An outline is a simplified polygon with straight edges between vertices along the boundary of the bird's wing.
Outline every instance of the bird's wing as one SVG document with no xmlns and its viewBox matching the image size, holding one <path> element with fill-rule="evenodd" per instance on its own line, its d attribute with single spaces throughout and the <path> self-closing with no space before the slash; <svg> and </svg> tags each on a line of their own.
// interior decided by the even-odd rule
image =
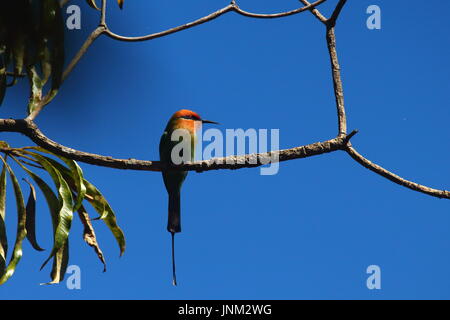
<svg viewBox="0 0 450 320">
<path fill-rule="evenodd" d="M 168 131 L 164 131 L 164 132 L 161 137 L 159 146 L 160 160 L 164 162 L 172 162 L 171 155 L 172 149 L 178 144 L 182 141 L 182 137 L 177 141 L 172 141 L 170 134 Z M 191 144 L 190 149 L 191 147 L 190 161 L 194 161 L 195 145 L 195 140 L 194 142 L 195 137 L 191 140 Z"/>
</svg>

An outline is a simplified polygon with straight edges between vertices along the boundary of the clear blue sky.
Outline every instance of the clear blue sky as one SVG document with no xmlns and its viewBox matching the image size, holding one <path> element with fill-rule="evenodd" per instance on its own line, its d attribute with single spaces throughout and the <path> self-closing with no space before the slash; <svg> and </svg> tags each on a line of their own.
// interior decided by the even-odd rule
<svg viewBox="0 0 450 320">
<path fill-rule="evenodd" d="M 25 242 L 22 260 L 13 278 L 0 289 L 0 299 L 335 299 L 385 299 L 450 298 L 450 203 L 402 188 L 363 168 L 342 152 L 282 163 L 278 176 L 260 176 L 258 169 L 189 174 L 182 194 L 183 232 L 177 239 L 179 287 L 171 286 L 170 237 L 166 229 L 167 198 L 160 174 L 126 171 L 82 165 L 87 178 L 96 184 L 110 201 L 127 238 L 127 252 L 120 259 L 115 241 L 101 222 L 95 224 L 99 241 L 108 260 L 108 270 L 105 274 L 93 251 L 83 241 L 81 224 L 76 220 L 71 235 L 71 262 L 82 269 L 82 290 L 68 291 L 65 284 L 43 287 L 38 284 L 49 280 L 49 268 L 38 270 L 51 247 L 50 218 L 42 195 L 38 194 L 38 239 L 48 252 L 37 253 Z M 44 133 L 58 142 L 81 150 L 124 158 L 157 159 L 159 138 L 170 115 L 182 107 L 189 107 L 208 119 L 222 122 L 221 128 L 279 128 L 281 149 L 332 138 L 336 133 L 336 114 L 323 26 L 308 13 L 277 20 L 254 20 L 231 13 L 207 24 L 152 42 L 129 44 L 102 38 L 94 45 L 63 87 L 59 96 L 36 120 Z M 353 141 L 358 150 L 370 159 L 407 178 L 437 188 L 450 188 L 449 150 L 450 30 L 446 13 L 450 11 L 450 2 L 440 0 L 428 1 L 433 10 L 424 9 L 421 1 L 350 1 L 343 12 L 336 32 L 343 76 L 349 128 L 361 130 Z M 108 20 L 113 31 L 126 35 L 142 35 L 184 23 L 207 14 L 227 4 L 228 0 L 168 1 L 125 1 L 125 10 L 121 12 L 111 2 Z M 0 111 L 0 117 L 23 117 L 25 109 L 26 81 L 10 91 Z M 82 30 L 68 32 L 70 58 L 95 24 L 97 14 L 82 1 L 75 1 L 82 6 Z M 257 12 L 273 12 L 295 8 L 299 4 L 294 0 L 240 0 L 241 8 Z M 373 31 L 366 29 L 366 7 L 376 3 L 382 8 L 382 29 Z M 366 289 L 366 268 L 374 263 L 382 269 L 382 290 Z M 10 239 L 14 238 L 16 217 L 10 190 L 8 219 Z M 28 140 L 15 134 L 2 134 L 1 138 L 16 146 L 31 145 Z M 336 0 L 321 9 L 328 15 Z"/>
</svg>

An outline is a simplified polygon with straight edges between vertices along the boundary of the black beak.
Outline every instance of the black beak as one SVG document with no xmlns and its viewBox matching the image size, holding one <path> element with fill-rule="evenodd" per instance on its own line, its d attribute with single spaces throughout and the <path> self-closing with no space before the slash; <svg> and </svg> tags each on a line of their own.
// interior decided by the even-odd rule
<svg viewBox="0 0 450 320">
<path fill-rule="evenodd" d="M 215 124 L 219 125 L 220 123 L 208 120 L 201 120 L 203 124 L 204 123 Z"/>
</svg>

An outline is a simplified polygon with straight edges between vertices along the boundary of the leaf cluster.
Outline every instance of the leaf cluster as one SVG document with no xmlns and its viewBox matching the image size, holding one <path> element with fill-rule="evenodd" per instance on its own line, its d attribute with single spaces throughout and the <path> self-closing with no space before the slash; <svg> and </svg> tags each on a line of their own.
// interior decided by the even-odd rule
<svg viewBox="0 0 450 320">
<path fill-rule="evenodd" d="M 22 78 L 28 78 L 30 83 L 31 95 L 28 107 L 30 114 L 42 101 L 42 92 L 45 85 L 50 82 L 50 87 L 46 97 L 46 103 L 53 99 L 61 85 L 65 58 L 64 43 L 64 24 L 61 7 L 58 0 L 15 0 L 13 1 L 1 1 L 0 8 L 0 105 L 4 98 L 7 88 L 13 86 Z"/>
<path fill-rule="evenodd" d="M 5 151 L 4 156 L 0 156 L 0 162 L 3 166 L 0 176 L 0 285 L 6 282 L 13 274 L 22 256 L 22 244 L 26 237 L 33 248 L 39 251 L 43 251 L 36 238 L 36 187 L 41 191 L 47 203 L 51 217 L 53 228 L 53 246 L 47 258 L 42 264 L 41 269 L 52 259 L 51 281 L 47 284 L 58 283 L 62 281 L 68 265 L 69 255 L 69 236 L 75 212 L 78 216 L 84 227 L 83 236 L 86 243 L 92 247 L 103 264 L 106 272 L 106 262 L 97 241 L 92 220 L 102 220 L 111 231 L 120 247 L 120 256 L 125 252 L 125 237 L 117 223 L 115 214 L 108 202 L 99 190 L 91 183 L 84 178 L 83 171 L 76 162 L 53 154 L 39 147 L 11 148 L 4 142 L 0 142 Z M 16 238 L 9 263 L 7 263 L 8 245 L 7 229 L 5 224 L 6 206 L 7 178 L 8 174 L 11 181 L 16 201 L 17 214 L 18 220 Z M 30 180 L 24 179 L 29 188 L 29 196 L 25 205 L 22 188 L 15 172 L 10 164 L 11 162 L 24 171 Z M 99 215 L 97 219 L 91 219 L 84 205 L 85 202 L 89 203 Z M 46 172 L 50 177 L 53 183 L 53 188 L 39 175 L 35 173 L 36 169 Z"/>
</svg>

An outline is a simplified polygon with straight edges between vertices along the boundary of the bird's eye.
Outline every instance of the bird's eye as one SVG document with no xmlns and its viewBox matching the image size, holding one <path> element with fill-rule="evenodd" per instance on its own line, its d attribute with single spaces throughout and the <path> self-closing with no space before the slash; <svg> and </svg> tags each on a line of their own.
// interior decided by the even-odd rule
<svg viewBox="0 0 450 320">
<path fill-rule="evenodd" d="M 189 116 L 185 116 L 181 117 L 184 119 L 191 120 L 197 120 L 197 119 L 190 115 Z"/>
</svg>

